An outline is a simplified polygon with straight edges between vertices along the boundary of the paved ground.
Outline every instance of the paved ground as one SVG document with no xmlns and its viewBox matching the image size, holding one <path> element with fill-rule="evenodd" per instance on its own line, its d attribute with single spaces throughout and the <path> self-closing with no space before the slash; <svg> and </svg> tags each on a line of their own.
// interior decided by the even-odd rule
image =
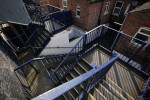
<svg viewBox="0 0 150 100">
<path fill-rule="evenodd" d="M 25 100 L 25 98 L 22 87 L 20 83 L 15 75 L 13 70 L 17 65 L 10 59 L 9 58 L 6 54 L 5 56 L 4 50 L 1 49 L 1 46 L 0 48 L 0 100 Z"/>
</svg>

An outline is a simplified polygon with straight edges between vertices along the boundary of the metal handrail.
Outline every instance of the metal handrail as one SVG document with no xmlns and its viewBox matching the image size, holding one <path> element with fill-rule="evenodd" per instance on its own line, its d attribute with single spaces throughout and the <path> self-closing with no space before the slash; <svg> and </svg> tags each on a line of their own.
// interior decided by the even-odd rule
<svg viewBox="0 0 150 100">
<path fill-rule="evenodd" d="M 120 54 L 117 54 L 112 57 L 111 58 L 111 59 L 99 66 L 97 66 L 97 68 L 91 70 L 71 80 L 57 87 L 42 94 L 32 99 L 33 100 L 39 100 L 39 98 L 45 100 L 53 100 L 57 98 L 62 95 L 68 91 L 72 89 L 83 82 L 95 75 L 103 69 L 109 66 L 111 67 L 114 62 L 119 58 Z M 86 92 L 87 94 L 96 84 L 93 85 L 91 80 L 91 84 L 87 84 L 90 86 L 92 86 L 88 88 Z M 79 94 L 80 98 L 79 96 L 80 100 L 85 94 L 81 94 L 83 93 Z M 97 80 L 100 81 L 104 77 L 106 73 L 105 72 L 104 76 Z M 56 92 L 57 90 L 57 94 Z"/>
<path fill-rule="evenodd" d="M 77 49 L 77 47 L 79 44 L 83 39 L 84 38 L 88 35 L 87 34 L 91 32 L 92 31 L 88 32 L 80 38 L 80 39 L 77 43 L 67 55 L 61 63 L 56 67 L 55 71 L 58 71 L 56 70 L 60 68 L 60 67 L 65 61 L 70 54 L 71 56 L 71 54 L 76 47 Z M 101 25 L 96 28 L 95 29 L 99 28 L 103 25 Z"/>
<path fill-rule="evenodd" d="M 129 35 L 122 32 L 109 27 L 105 25 L 103 26 L 105 27 L 112 30 L 118 32 L 116 33 L 120 33 L 127 36 L 131 38 L 135 38 L 134 39 L 144 43 L 145 41 L 139 39 Z M 150 44 L 150 42 L 147 41 L 148 44 Z"/>
<path fill-rule="evenodd" d="M 16 71 L 28 64 L 32 63 L 33 61 L 37 61 L 46 59 L 50 59 L 57 58 L 66 57 L 68 55 L 63 55 L 59 56 L 55 56 L 49 57 L 37 58 L 32 59 L 28 61 L 14 69 L 14 71 Z M 69 56 L 75 56 L 73 54 Z"/>
<path fill-rule="evenodd" d="M 83 38 L 87 35 L 85 34 L 78 42 L 67 55 L 61 63 L 56 67 L 55 71 L 57 71 L 57 70 L 64 62 L 64 61 L 68 58 L 69 54 L 70 56 L 73 51 L 81 41 L 82 39 L 83 41 Z"/>
<path fill-rule="evenodd" d="M 146 100 L 144 99 L 148 100 L 150 99 L 146 99 L 145 96 L 147 92 L 150 85 L 150 76 L 145 83 L 140 96 L 139 95 L 139 100 Z M 148 98 L 150 98 L 149 96 Z"/>
</svg>

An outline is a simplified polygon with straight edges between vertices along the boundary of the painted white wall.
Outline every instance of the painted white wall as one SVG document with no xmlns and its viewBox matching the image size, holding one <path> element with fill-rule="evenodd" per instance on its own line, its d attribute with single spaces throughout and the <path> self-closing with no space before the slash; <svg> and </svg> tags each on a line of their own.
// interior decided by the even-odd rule
<svg viewBox="0 0 150 100">
<path fill-rule="evenodd" d="M 52 55 L 59 54 L 64 54 L 69 53 L 72 48 L 52 48 L 50 49 L 46 47 L 74 47 L 75 45 L 86 32 L 74 26 L 72 26 L 63 31 L 56 34 L 52 37 L 51 38 L 50 42 L 49 42 L 45 48 L 41 53 L 40 56 Z M 72 34 L 72 36 L 80 36 L 80 37 L 70 42 L 69 41 L 69 34 Z"/>
</svg>

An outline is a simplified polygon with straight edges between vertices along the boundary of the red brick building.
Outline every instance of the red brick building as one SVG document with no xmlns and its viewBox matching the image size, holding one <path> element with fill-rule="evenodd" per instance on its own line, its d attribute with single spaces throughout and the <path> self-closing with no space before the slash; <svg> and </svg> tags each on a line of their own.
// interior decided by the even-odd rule
<svg viewBox="0 0 150 100">
<path fill-rule="evenodd" d="M 86 30 L 90 30 L 94 28 L 98 25 L 99 18 L 101 11 L 103 3 L 103 1 L 101 0 L 46 0 L 48 1 L 43 0 L 39 0 L 40 5 L 43 6 L 47 4 L 48 2 L 51 6 L 52 5 L 56 6 L 65 10 L 71 10 L 73 15 L 74 20 L 74 24 L 82 29 Z"/>
<path fill-rule="evenodd" d="M 94 0 L 90 1 L 92 0 L 59 0 L 59 7 L 64 9 L 71 10 L 73 15 L 74 20 L 74 24 L 79 27 L 85 30 L 90 30 L 97 26 L 97 24 L 99 19 L 102 3 L 102 1 L 101 0 L 97 0 L 98 1 L 97 2 L 93 2 L 91 1 L 97 1 L 96 0 Z"/>
<path fill-rule="evenodd" d="M 101 24 L 111 24 L 112 27 L 118 30 L 119 30 L 123 22 L 125 17 L 125 13 L 130 11 L 134 9 L 138 6 L 147 1 L 145 0 L 39 0 L 40 5 L 43 7 L 47 4 L 48 4 L 56 6 L 65 10 L 71 10 L 73 14 L 74 22 L 75 25 L 83 29 L 84 30 L 90 30 Z"/>
<path fill-rule="evenodd" d="M 59 0 L 38 0 L 38 2 L 40 5 L 41 6 L 45 6 L 45 8 L 47 4 L 50 4 L 54 6 L 59 7 Z"/>
<path fill-rule="evenodd" d="M 122 31 L 127 34 L 143 41 L 148 41 L 150 44 L 150 2 L 148 2 L 139 7 L 129 12 L 124 23 L 122 27 L 122 28 L 121 32 Z M 150 63 L 150 46 L 146 45 L 139 54 L 137 58 L 137 61 L 141 63 L 146 65 L 146 64 L 149 65 Z M 132 45 L 136 45 L 135 46 L 134 48 L 131 49 L 136 49 L 135 47 L 139 47 L 143 45 L 143 42 L 140 41 L 135 39 L 128 39 L 128 43 L 129 41 L 130 45 L 127 45 L 127 48 L 131 48 L 128 46 Z M 139 58 L 143 58 L 144 60 L 139 59 Z M 126 51 L 127 52 L 123 52 L 126 53 L 131 54 Z M 122 44 L 122 45 L 126 45 L 124 44 L 126 43 Z M 149 63 L 149 64 L 147 63 L 148 61 Z M 129 50 L 131 51 L 133 50 Z"/>
<path fill-rule="evenodd" d="M 136 9 L 131 11 L 131 12 L 128 13 L 127 17 L 122 29 L 123 32 L 128 34 L 132 36 L 139 38 L 144 41 L 149 41 L 150 43 L 150 2 L 144 4 L 143 5 Z M 149 35 L 149 39 L 147 40 L 143 40 L 147 38 L 145 38 L 142 36 L 146 33 L 143 33 L 145 29 L 146 32 L 149 32 L 145 34 Z M 138 34 L 142 34 L 141 35 L 138 37 Z M 142 29 L 144 30 L 141 30 Z"/>
<path fill-rule="evenodd" d="M 117 29 L 118 30 L 119 30 L 124 20 L 125 16 L 126 13 L 129 12 L 134 9 L 146 2 L 146 0 L 116 0 L 115 3 L 112 13 L 112 15 L 111 15 L 109 23 L 113 25 L 113 28 Z"/>
</svg>

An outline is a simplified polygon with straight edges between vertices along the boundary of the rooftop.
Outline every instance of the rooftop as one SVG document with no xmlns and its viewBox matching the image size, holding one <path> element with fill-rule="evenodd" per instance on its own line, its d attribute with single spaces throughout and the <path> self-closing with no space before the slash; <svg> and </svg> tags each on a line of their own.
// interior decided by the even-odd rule
<svg viewBox="0 0 150 100">
<path fill-rule="evenodd" d="M 144 4 L 143 5 L 138 7 L 135 9 L 131 11 L 130 12 L 130 13 L 137 12 L 150 9 L 150 2 L 148 2 Z"/>
</svg>

